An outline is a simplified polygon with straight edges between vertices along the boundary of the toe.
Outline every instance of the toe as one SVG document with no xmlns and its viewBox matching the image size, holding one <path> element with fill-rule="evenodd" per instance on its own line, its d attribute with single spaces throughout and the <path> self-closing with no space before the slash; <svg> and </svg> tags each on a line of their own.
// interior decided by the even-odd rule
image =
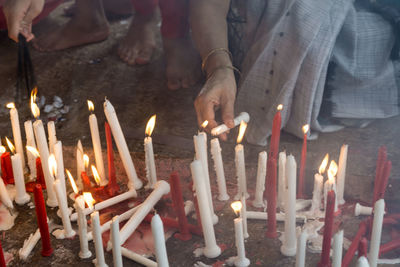
<svg viewBox="0 0 400 267">
<path fill-rule="evenodd" d="M 176 90 L 180 89 L 181 87 L 181 82 L 176 78 L 171 78 L 173 79 L 168 79 L 167 84 L 168 89 L 173 91 Z"/>
<path fill-rule="evenodd" d="M 136 59 L 136 63 L 140 65 L 147 64 L 150 62 L 153 52 L 153 47 L 147 47 L 143 49 L 138 53 L 138 55 Z"/>
</svg>

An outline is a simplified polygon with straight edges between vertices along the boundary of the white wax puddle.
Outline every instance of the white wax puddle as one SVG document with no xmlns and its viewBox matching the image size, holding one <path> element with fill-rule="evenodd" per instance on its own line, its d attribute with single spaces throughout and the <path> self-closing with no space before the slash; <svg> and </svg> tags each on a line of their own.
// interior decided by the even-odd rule
<svg viewBox="0 0 400 267">
<path fill-rule="evenodd" d="M 234 263 L 237 257 L 238 256 L 233 256 L 229 258 L 224 262 L 229 266 L 234 266 Z"/>
<path fill-rule="evenodd" d="M 11 229 L 14 225 L 15 218 L 17 217 L 18 213 L 15 211 L 13 211 L 13 214 L 10 214 L 10 212 L 2 203 L 0 206 L 0 230 L 7 230 Z"/>
<path fill-rule="evenodd" d="M 64 229 L 56 229 L 56 230 L 52 232 L 53 236 L 57 237 L 55 238 L 58 239 L 65 239 L 65 233 Z"/>
<path fill-rule="evenodd" d="M 202 256 L 203 254 L 204 248 L 202 247 L 200 248 L 196 248 L 193 252 L 193 253 L 196 258 Z"/>
<path fill-rule="evenodd" d="M 195 263 L 194 266 L 195 267 L 213 267 L 210 265 L 208 265 L 200 261 L 199 261 Z"/>
</svg>

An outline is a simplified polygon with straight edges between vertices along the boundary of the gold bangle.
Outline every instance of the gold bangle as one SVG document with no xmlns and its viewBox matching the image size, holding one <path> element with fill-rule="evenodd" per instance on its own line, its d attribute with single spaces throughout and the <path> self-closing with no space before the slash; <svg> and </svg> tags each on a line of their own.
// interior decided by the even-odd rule
<svg viewBox="0 0 400 267">
<path fill-rule="evenodd" d="M 207 61 L 211 55 L 217 52 L 224 52 L 228 54 L 230 58 L 231 62 L 232 60 L 232 55 L 230 51 L 228 49 L 224 48 L 216 48 L 212 50 L 204 57 L 204 58 L 201 65 L 202 72 L 205 73 L 205 69 Z"/>
<path fill-rule="evenodd" d="M 239 69 L 233 66 L 227 65 L 223 65 L 225 66 L 221 66 L 214 68 L 210 74 L 211 75 L 207 75 L 207 81 L 217 70 L 222 69 L 223 69 L 227 68 L 232 70 L 236 72 L 240 75 L 241 75 L 241 73 Z"/>
</svg>

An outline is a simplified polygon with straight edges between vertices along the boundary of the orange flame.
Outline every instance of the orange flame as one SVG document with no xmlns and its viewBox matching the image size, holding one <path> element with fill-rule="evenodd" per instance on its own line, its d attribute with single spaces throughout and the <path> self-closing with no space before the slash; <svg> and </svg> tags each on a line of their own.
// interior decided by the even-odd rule
<svg viewBox="0 0 400 267">
<path fill-rule="evenodd" d="M 30 101 L 31 111 L 34 117 L 37 118 L 40 116 L 40 110 L 36 103 L 37 87 L 35 87 L 31 92 L 31 96 Z"/>
<path fill-rule="evenodd" d="M 68 169 L 66 169 L 66 172 L 70 182 L 72 188 L 75 194 L 78 194 L 79 193 L 79 189 L 78 189 L 73 177 L 72 176 L 72 175 Z"/>
<path fill-rule="evenodd" d="M 83 192 L 83 197 L 85 201 L 89 208 L 93 208 L 95 202 L 96 202 L 92 196 L 93 195 L 89 192 Z"/>
<path fill-rule="evenodd" d="M 237 139 L 237 143 L 240 144 L 242 141 L 247 127 L 247 123 L 243 121 L 241 121 L 238 135 Z"/>
<path fill-rule="evenodd" d="M 329 158 L 329 154 L 327 153 L 324 158 L 319 168 L 319 174 L 321 174 L 322 175 L 325 171 L 328 164 Z"/>
<path fill-rule="evenodd" d="M 55 177 L 57 173 L 57 164 L 54 154 L 50 154 L 49 158 L 48 159 L 49 170 L 52 176 Z"/>
<path fill-rule="evenodd" d="M 277 107 L 277 111 L 281 111 L 283 109 L 283 105 L 281 104 L 280 103 Z"/>
<path fill-rule="evenodd" d="M 152 133 L 154 129 L 156 120 L 156 115 L 153 115 L 149 120 L 146 126 L 145 133 L 147 136 L 151 136 Z"/>
<path fill-rule="evenodd" d="M 97 185 L 100 186 L 100 177 L 96 168 L 94 165 L 91 165 L 91 168 L 93 176 Z"/>
<path fill-rule="evenodd" d="M 209 122 L 207 121 L 209 120 L 206 120 L 202 123 L 201 128 L 204 129 L 207 127 L 207 126 Z"/>
<path fill-rule="evenodd" d="M 242 202 L 240 201 L 236 201 L 231 203 L 231 207 L 234 211 L 237 216 L 238 214 L 242 208 Z"/>
<path fill-rule="evenodd" d="M 309 124 L 307 124 L 302 127 L 303 134 L 306 134 L 309 130 Z"/>
<path fill-rule="evenodd" d="M 85 154 L 83 155 L 84 165 L 85 169 L 87 169 L 89 165 L 89 158 L 87 154 Z"/>
<path fill-rule="evenodd" d="M 15 104 L 12 102 L 9 103 L 5 106 L 10 109 L 14 109 L 15 108 Z"/>
<path fill-rule="evenodd" d="M 27 151 L 28 151 L 34 156 L 37 158 L 38 157 L 40 157 L 40 155 L 38 151 L 35 147 L 30 146 L 26 146 Z"/>
<path fill-rule="evenodd" d="M 90 112 L 93 112 L 94 110 L 94 105 L 92 101 L 88 100 L 87 99 L 88 108 Z"/>
<path fill-rule="evenodd" d="M 338 170 L 338 167 L 335 161 L 333 160 L 332 160 L 329 166 L 328 171 L 328 177 L 331 182 L 334 181 L 336 175 Z"/>
<path fill-rule="evenodd" d="M 6 152 L 6 148 L 4 146 L 0 146 L 0 154 L 2 154 Z"/>
<path fill-rule="evenodd" d="M 14 153 L 15 152 L 15 148 L 12 142 L 6 137 L 5 137 L 7 144 L 11 152 Z"/>
</svg>

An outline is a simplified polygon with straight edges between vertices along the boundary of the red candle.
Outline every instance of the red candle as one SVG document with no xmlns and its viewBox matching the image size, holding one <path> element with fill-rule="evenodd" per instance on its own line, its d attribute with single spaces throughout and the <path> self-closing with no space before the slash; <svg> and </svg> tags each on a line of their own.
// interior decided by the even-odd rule
<svg viewBox="0 0 400 267">
<path fill-rule="evenodd" d="M 276 159 L 272 157 L 269 157 L 267 163 L 266 188 L 264 191 L 264 199 L 267 198 L 267 213 L 268 215 L 266 236 L 269 238 L 276 238 L 278 235 L 276 229 L 276 174 L 277 172 Z"/>
<path fill-rule="evenodd" d="M 111 130 L 109 125 L 106 121 L 105 124 L 105 128 L 107 147 L 107 151 L 108 169 L 108 173 L 109 181 L 107 186 L 106 189 L 108 193 L 111 197 L 116 195 L 119 192 L 120 188 L 116 180 L 115 168 L 114 161 L 113 148 Z"/>
<path fill-rule="evenodd" d="M 400 238 L 397 238 L 380 246 L 379 256 L 380 256 L 386 253 L 395 249 L 396 249 L 400 248 Z"/>
<path fill-rule="evenodd" d="M 1 155 L 1 165 L 2 177 L 4 181 L 5 184 L 14 184 L 14 178 L 12 168 L 10 153 L 8 152 L 6 152 Z"/>
<path fill-rule="evenodd" d="M 365 237 L 361 239 L 359 243 L 358 250 L 358 258 L 362 256 L 367 257 L 368 243 L 367 239 Z"/>
<path fill-rule="evenodd" d="M 91 183 L 89 178 L 86 172 L 87 171 L 83 171 L 81 174 L 81 176 L 83 184 L 83 191 L 89 192 L 91 188 Z"/>
<path fill-rule="evenodd" d="M 172 173 L 171 172 L 170 178 L 171 192 L 171 196 L 173 204 L 174 209 L 178 218 L 179 226 L 179 233 L 174 234 L 174 237 L 180 240 L 185 241 L 190 240 L 192 236 L 191 235 L 188 228 L 188 223 L 184 208 L 184 202 L 181 188 L 179 176 L 177 172 L 176 171 Z"/>
<path fill-rule="evenodd" d="M 37 177 L 36 178 L 36 182 L 40 184 L 42 187 L 42 189 L 46 189 L 46 185 L 45 183 L 43 171 L 41 162 L 41 158 L 39 157 L 37 157 L 36 160 L 36 173 Z"/>
<path fill-rule="evenodd" d="M 0 241 L 0 267 L 6 267 L 6 265 L 3 249 Z"/>
<path fill-rule="evenodd" d="M 307 138 L 309 127 L 308 123 L 307 125 L 304 125 L 302 129 L 304 134 L 303 138 L 303 142 L 301 156 L 301 161 L 299 175 L 298 187 L 297 198 L 301 199 L 305 199 L 306 197 L 304 194 L 304 179 L 306 162 L 307 150 Z"/>
<path fill-rule="evenodd" d="M 50 237 L 47 220 L 47 216 L 44 199 L 43 197 L 42 188 L 40 184 L 37 184 L 35 187 L 34 194 L 34 198 L 36 210 L 37 219 L 41 237 L 42 243 L 42 250 L 41 254 L 46 257 L 52 255 L 53 250 L 50 243 Z"/>
<path fill-rule="evenodd" d="M 378 157 L 376 165 L 376 174 L 374 184 L 374 189 L 373 200 L 372 207 L 378 199 L 377 196 L 378 198 L 379 188 L 380 190 L 381 177 L 385 164 L 387 160 L 387 150 L 385 146 L 381 146 L 379 149 L 378 153 Z"/>
<path fill-rule="evenodd" d="M 280 103 L 277 108 L 277 111 L 273 119 L 272 131 L 271 135 L 270 144 L 270 157 L 272 156 L 275 160 L 277 157 L 277 156 L 279 149 L 280 134 L 281 128 L 281 111 L 283 107 Z"/>
<path fill-rule="evenodd" d="M 380 199 L 383 199 L 385 194 L 386 189 L 391 171 L 392 165 L 391 161 L 387 161 L 384 166 L 382 173 L 382 175 L 380 180 L 379 187 L 377 191 L 377 197 L 375 200 L 375 202 Z"/>
<path fill-rule="evenodd" d="M 367 228 L 367 223 L 364 221 L 362 221 L 359 225 L 359 227 L 355 237 L 354 238 L 342 261 L 342 267 L 348 267 L 352 260 L 355 253 L 356 252 L 360 242 L 361 238 L 365 235 Z"/>
<path fill-rule="evenodd" d="M 169 227 L 177 229 L 179 228 L 179 222 L 174 219 L 166 217 L 160 217 L 165 227 Z M 200 236 L 204 235 L 202 233 L 201 227 L 200 229 L 198 226 L 190 224 L 188 224 L 188 228 L 190 232 L 190 233 Z M 154 214 L 148 214 L 144 219 L 144 221 L 149 222 L 151 222 L 152 217 L 153 219 Z"/>
<path fill-rule="evenodd" d="M 332 190 L 330 190 L 327 195 L 327 202 L 325 215 L 325 219 L 323 236 L 323 240 L 321 258 L 318 264 L 318 267 L 331 267 L 330 256 L 331 242 L 333 230 L 334 213 L 335 201 L 335 192 Z"/>
</svg>

